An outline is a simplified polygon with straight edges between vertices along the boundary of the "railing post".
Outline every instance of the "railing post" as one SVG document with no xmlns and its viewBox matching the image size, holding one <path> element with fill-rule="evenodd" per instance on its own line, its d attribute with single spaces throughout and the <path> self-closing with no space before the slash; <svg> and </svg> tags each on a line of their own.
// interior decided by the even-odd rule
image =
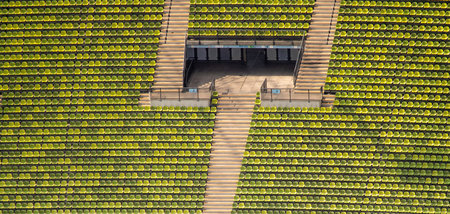
<svg viewBox="0 0 450 214">
<path fill-rule="evenodd" d="M 218 44 L 220 44 L 219 39 L 219 35 L 216 29 L 216 39 Z"/>
<path fill-rule="evenodd" d="M 181 100 L 181 90 L 182 89 L 178 88 L 178 97 L 179 103 Z"/>
<path fill-rule="evenodd" d="M 215 91 L 215 79 L 214 77 L 210 85 L 210 91 Z"/>
<path fill-rule="evenodd" d="M 310 89 L 308 89 L 308 103 L 310 103 Z"/>
<path fill-rule="evenodd" d="M 271 102 L 273 102 L 272 91 L 270 91 L 271 97 Z"/>
<path fill-rule="evenodd" d="M 187 78 L 189 70 L 191 64 L 187 64 L 189 58 L 187 58 L 187 42 L 188 36 L 187 31 L 184 36 L 184 47 L 185 49 L 183 63 L 183 87 L 186 87 L 187 85 L 188 80 Z M 189 67 L 189 68 L 186 67 L 190 66 Z"/>
<path fill-rule="evenodd" d="M 162 102 L 162 88 L 159 89 L 160 93 L 160 102 Z"/>
<path fill-rule="evenodd" d="M 291 104 L 291 89 L 289 89 L 289 101 Z"/>
<path fill-rule="evenodd" d="M 199 101 L 199 94 L 198 87 L 196 91 L 197 97 L 197 101 Z"/>
</svg>

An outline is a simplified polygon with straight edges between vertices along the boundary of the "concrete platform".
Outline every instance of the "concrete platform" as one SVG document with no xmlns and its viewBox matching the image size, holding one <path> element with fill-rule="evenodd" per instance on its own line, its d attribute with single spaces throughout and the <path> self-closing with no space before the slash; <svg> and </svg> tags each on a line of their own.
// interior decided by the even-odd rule
<svg viewBox="0 0 450 214">
<path fill-rule="evenodd" d="M 214 78 L 216 79 L 216 90 L 222 93 L 227 92 L 234 93 L 238 92 L 255 93 L 260 90 L 260 88 L 265 78 L 267 78 L 269 88 L 293 88 L 293 70 L 295 66 L 295 62 L 266 62 L 263 60 L 249 60 L 247 63 L 243 62 L 196 62 L 193 67 L 192 72 L 188 81 L 188 86 L 191 87 L 208 88 Z"/>
</svg>

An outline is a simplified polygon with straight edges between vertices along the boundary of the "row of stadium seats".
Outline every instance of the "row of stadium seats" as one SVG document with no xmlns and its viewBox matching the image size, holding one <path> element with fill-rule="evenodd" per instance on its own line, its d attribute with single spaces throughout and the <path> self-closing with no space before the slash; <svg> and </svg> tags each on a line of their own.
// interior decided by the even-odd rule
<svg viewBox="0 0 450 214">
<path fill-rule="evenodd" d="M 247 38 L 264 38 L 268 39 L 286 37 L 297 37 L 306 35 L 305 31 L 309 29 L 309 25 L 313 11 L 315 0 L 291 1 L 283 1 L 261 0 L 248 2 L 244 1 L 221 0 L 215 1 L 200 1 L 192 0 L 191 4 L 189 20 L 189 30 L 188 35 L 192 38 L 234 38 L 238 37 Z"/>
</svg>

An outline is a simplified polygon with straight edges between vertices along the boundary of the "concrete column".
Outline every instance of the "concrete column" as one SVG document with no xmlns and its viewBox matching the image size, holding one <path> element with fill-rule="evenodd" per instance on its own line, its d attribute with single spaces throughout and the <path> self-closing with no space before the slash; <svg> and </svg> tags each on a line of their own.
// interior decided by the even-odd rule
<svg viewBox="0 0 450 214">
<path fill-rule="evenodd" d="M 193 57 L 191 58 L 195 57 L 195 53 L 194 48 L 187 48 L 186 50 L 186 54 L 187 58 L 190 58 Z"/>
<path fill-rule="evenodd" d="M 281 61 L 285 61 L 289 60 L 288 57 L 288 50 L 286 49 L 278 49 L 278 60 Z"/>
<path fill-rule="evenodd" d="M 231 60 L 235 60 L 239 61 L 242 60 L 241 49 L 239 48 L 232 48 L 231 51 Z"/>
<path fill-rule="evenodd" d="M 231 54 L 230 48 L 221 48 L 219 49 L 220 53 L 220 60 L 227 61 L 231 60 L 230 56 Z"/>
<path fill-rule="evenodd" d="M 210 48 L 206 49 L 208 50 L 208 60 L 218 60 L 218 49 L 216 48 Z"/>
<path fill-rule="evenodd" d="M 299 49 L 290 49 L 290 55 L 291 59 L 289 60 L 293 61 L 296 61 L 298 56 Z"/>
<path fill-rule="evenodd" d="M 270 61 L 276 61 L 277 59 L 277 53 L 276 49 L 272 48 L 268 49 L 267 50 L 267 60 Z"/>
<path fill-rule="evenodd" d="M 201 60 L 207 60 L 207 52 L 206 48 L 198 48 L 197 51 L 197 56 L 198 58 L 196 59 Z"/>
</svg>

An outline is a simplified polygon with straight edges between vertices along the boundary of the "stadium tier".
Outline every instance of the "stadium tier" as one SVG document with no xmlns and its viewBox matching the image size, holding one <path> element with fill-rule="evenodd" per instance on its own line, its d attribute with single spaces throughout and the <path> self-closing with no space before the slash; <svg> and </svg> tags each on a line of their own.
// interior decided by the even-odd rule
<svg viewBox="0 0 450 214">
<path fill-rule="evenodd" d="M 333 1 L 319 4 L 314 0 L 190 0 L 190 18 L 180 19 L 187 17 L 188 1 L 174 0 L 63 0 L 21 1 L 3 0 L 0 6 L 0 213 L 260 213 L 273 214 L 316 213 L 449 213 L 450 176 L 449 164 L 449 64 L 450 44 L 448 38 L 450 23 L 449 1 L 419 0 L 341 0 L 336 26 Z M 152 105 L 151 87 L 170 89 L 159 93 L 159 101 L 163 104 L 164 93 L 179 92 L 173 97 L 182 103 L 181 90 L 192 98 L 188 103 L 199 101 L 199 88 L 182 88 L 184 81 L 186 35 L 193 39 L 282 40 L 303 36 L 306 40 L 303 74 L 294 87 L 302 89 L 312 76 L 321 75 L 316 84 L 322 86 L 326 77 L 323 97 L 335 97 L 333 107 L 261 107 L 261 100 L 247 93 L 235 94 L 224 91 L 211 93 L 210 107 Z M 151 106 L 142 106 L 143 95 Z M 270 95 L 283 91 L 275 88 Z M 314 23 L 318 28 L 309 28 Z"/>
<path fill-rule="evenodd" d="M 237 191 L 234 206 L 234 213 L 309 213 L 374 212 L 397 213 L 447 213 L 448 207 L 448 139 L 447 110 L 434 111 L 431 115 L 421 116 L 411 111 L 405 111 L 400 115 L 392 113 L 393 109 L 377 108 L 346 108 L 342 107 L 328 108 L 258 108 L 254 113 Z M 409 121 L 388 121 L 389 117 L 403 117 Z"/>
<path fill-rule="evenodd" d="M 148 89 L 153 78 L 156 54 L 158 46 L 163 7 L 163 1 L 137 1 L 137 3 L 115 3 L 115 1 L 2 1 L 1 6 L 2 19 L 1 26 L 1 59 L 2 77 L 1 81 L 4 91 L 20 91 L 49 92 L 73 90 L 81 94 L 73 94 L 73 97 L 79 97 L 92 96 L 109 97 L 122 96 L 119 94 L 97 94 L 93 91 L 106 90 Z M 51 101 L 51 97 L 58 97 L 62 95 L 39 95 Z M 92 99 L 84 99 L 89 104 Z M 19 97 L 28 97 L 20 93 Z M 80 100 L 70 100 L 75 102 Z"/>
<path fill-rule="evenodd" d="M 4 107 L 2 116 L 1 157 L 1 169 L 0 194 L 2 198 L 0 209 L 1 213 L 39 213 L 58 212 L 83 213 L 90 212 L 109 213 L 174 211 L 196 213 L 202 209 L 214 121 L 214 115 L 209 108 L 148 108 L 126 105 L 107 106 L 99 105 L 90 105 L 79 108 L 55 106 L 39 107 Z"/>
<path fill-rule="evenodd" d="M 436 1 L 346 1 L 342 0 L 325 89 L 336 94 L 334 108 L 257 108 L 254 114 L 233 211 L 237 213 L 448 213 L 449 175 L 448 120 L 449 68 L 448 57 L 450 48 L 448 38 L 450 16 L 447 3 Z"/>
<path fill-rule="evenodd" d="M 154 71 L 164 1 L 2 1 L 0 10 L 2 14 L 0 49 L 2 104 L 1 126 L 0 213 L 50 213 L 54 212 L 79 213 L 112 213 L 173 211 L 195 213 L 202 209 L 215 113 L 209 108 L 177 107 L 141 107 L 137 105 L 141 90 L 148 90 L 151 84 Z"/>
</svg>

